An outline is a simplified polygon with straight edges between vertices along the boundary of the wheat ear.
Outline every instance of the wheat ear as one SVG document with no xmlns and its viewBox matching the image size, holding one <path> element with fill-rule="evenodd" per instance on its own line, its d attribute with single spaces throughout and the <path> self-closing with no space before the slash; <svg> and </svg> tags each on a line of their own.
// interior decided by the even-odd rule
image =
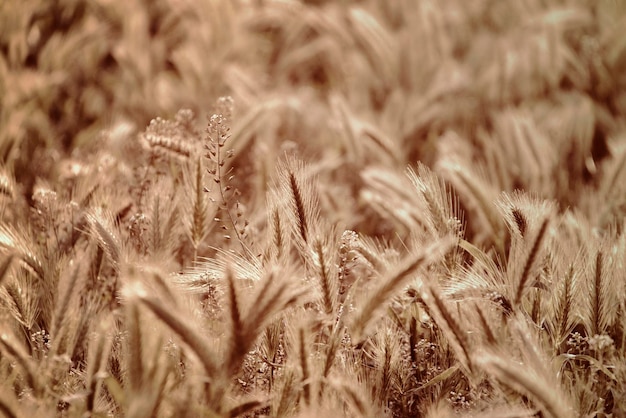
<svg viewBox="0 0 626 418">
<path fill-rule="evenodd" d="M 471 373 L 472 369 L 472 361 L 470 355 L 469 341 L 466 333 L 457 320 L 450 311 L 446 305 L 439 292 L 431 285 L 425 285 L 422 293 L 422 297 L 430 313 L 436 313 L 437 317 L 433 318 L 444 331 L 455 350 L 460 361 L 468 368 Z"/>
<path fill-rule="evenodd" d="M 513 207 L 511 211 L 512 216 L 516 226 L 521 236 L 524 237 L 526 234 L 528 227 L 528 222 L 525 214 L 517 207 Z"/>
<path fill-rule="evenodd" d="M 203 184 L 203 169 L 202 159 L 198 158 L 196 165 L 195 181 L 192 186 L 194 196 L 192 209 L 191 224 L 188 226 L 190 238 L 194 249 L 193 262 L 194 264 L 197 260 L 198 254 L 198 248 L 203 239 L 205 238 L 208 221 L 207 220 L 208 207 Z"/>
<path fill-rule="evenodd" d="M 488 344 L 494 347 L 497 343 L 497 340 L 489 323 L 484 313 L 480 307 L 476 303 L 475 308 L 476 312 L 477 312 L 480 324 L 483 330 L 484 335 Z"/>
<path fill-rule="evenodd" d="M 337 287 L 336 276 L 331 278 L 330 264 L 325 255 L 324 247 L 321 239 L 316 238 L 313 244 L 313 249 L 315 257 L 315 265 L 318 269 L 318 273 L 322 295 L 323 304 L 325 311 L 329 315 L 336 312 L 337 298 Z"/>
<path fill-rule="evenodd" d="M 427 248 L 418 254 L 414 255 L 404 262 L 402 266 L 391 273 L 375 290 L 371 292 L 362 307 L 356 315 L 352 322 L 352 329 L 355 340 L 360 342 L 362 337 L 363 332 L 374 317 L 375 312 L 396 292 L 410 280 L 418 269 L 431 260 L 434 254 L 437 258 L 448 252 L 456 241 L 452 236 L 437 242 Z"/>
<path fill-rule="evenodd" d="M 319 206 L 313 183 L 311 179 L 307 178 L 304 163 L 292 157 L 288 157 L 280 163 L 278 171 L 278 187 L 288 198 L 289 209 L 287 213 L 293 229 L 293 235 L 297 242 L 301 251 L 310 244 L 311 238 L 314 234 L 319 215 Z"/>
<path fill-rule="evenodd" d="M 278 260 L 282 256 L 284 249 L 284 244 L 285 240 L 283 236 L 280 213 L 278 209 L 274 208 L 271 213 L 272 237 L 272 242 L 276 251 L 276 257 Z"/>
<path fill-rule="evenodd" d="M 108 216 L 103 214 L 100 210 L 90 212 L 86 216 L 89 223 L 92 235 L 96 238 L 99 247 L 105 252 L 115 269 L 119 272 L 119 268 L 122 256 L 122 250 L 120 241 L 114 231 Z"/>
<path fill-rule="evenodd" d="M 36 254 L 33 248 L 29 244 L 35 241 L 34 240 L 21 235 L 14 229 L 3 224 L 0 228 L 0 248 L 4 248 L 7 253 L 18 256 L 22 261 L 21 265 L 28 271 L 35 275 L 42 283 L 45 279 L 46 275 L 42 262 Z"/>
<path fill-rule="evenodd" d="M 541 247 L 549 222 L 549 218 L 545 218 L 541 225 L 526 259 L 517 287 L 515 300 L 515 304 L 519 306 L 527 284 L 530 278 L 531 270 L 540 251 Z"/>
<path fill-rule="evenodd" d="M 559 395 L 550 384 L 532 373 L 523 365 L 510 360 L 505 359 L 497 354 L 491 353 L 479 358 L 479 363 L 482 368 L 502 383 L 517 392 L 528 396 L 534 400 L 541 408 L 545 413 L 554 418 L 566 418 L 571 417 L 573 413 L 563 402 Z"/>
<path fill-rule="evenodd" d="M 196 355 L 202 364 L 205 371 L 209 379 L 215 378 L 219 369 L 214 355 L 209 348 L 211 344 L 200 334 L 193 328 L 189 324 L 185 319 L 163 306 L 161 302 L 150 296 L 142 289 L 136 289 L 133 294 L 162 321 L 172 329 L 189 347 Z"/>
<path fill-rule="evenodd" d="M 591 320 L 591 335 L 600 335 L 603 331 L 603 315 L 605 307 L 604 308 L 603 291 L 603 254 L 601 250 L 599 250 L 596 255 L 594 277 L 594 284 L 592 287 Z"/>
<path fill-rule="evenodd" d="M 293 202 L 293 207 L 295 214 L 296 223 L 300 237 L 306 243 L 308 242 L 309 224 L 305 209 L 305 205 L 300 187 L 297 182 L 296 177 L 293 171 L 288 172 L 289 185 L 292 195 Z"/>
<path fill-rule="evenodd" d="M 566 274 L 563 280 L 561 296 L 558 301 L 557 307 L 558 323 L 559 328 L 558 331 L 559 341 L 562 341 L 567 335 L 569 330 L 573 307 L 574 287 L 573 289 L 574 281 L 574 266 L 570 265 Z"/>
</svg>

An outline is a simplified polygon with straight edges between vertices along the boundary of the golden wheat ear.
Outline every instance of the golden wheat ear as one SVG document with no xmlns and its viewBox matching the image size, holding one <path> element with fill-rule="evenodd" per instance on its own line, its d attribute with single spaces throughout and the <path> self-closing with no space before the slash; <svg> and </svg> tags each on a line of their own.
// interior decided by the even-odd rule
<svg viewBox="0 0 626 418">
<path fill-rule="evenodd" d="M 452 237 L 448 237 L 437 241 L 431 245 L 414 254 L 407 256 L 399 266 L 391 270 L 381 279 L 381 283 L 376 286 L 366 298 L 361 306 L 357 311 L 352 319 L 351 326 L 352 337 L 355 342 L 362 343 L 367 333 L 368 326 L 375 320 L 380 308 L 396 293 L 412 279 L 414 279 L 419 269 L 438 261 L 449 251 L 453 248 L 456 242 L 456 238 Z"/>
<path fill-rule="evenodd" d="M 514 303 L 519 306 L 528 284 L 531 280 L 531 276 L 532 270 L 539 256 L 542 249 L 542 245 L 545 238 L 549 223 L 549 218 L 545 218 L 542 222 L 529 248 L 517 285 L 515 296 Z"/>
<path fill-rule="evenodd" d="M 334 242 L 328 242 L 322 238 L 316 237 L 312 244 L 312 252 L 310 264 L 312 264 L 312 268 L 316 273 L 318 278 L 319 288 L 321 292 L 321 305 L 324 312 L 329 315 L 336 314 L 338 305 L 338 290 L 339 286 L 338 279 L 338 273 L 332 258 L 337 252 L 335 248 Z"/>
<path fill-rule="evenodd" d="M 122 292 L 125 299 L 130 303 L 139 302 L 143 305 L 180 337 L 183 342 L 192 350 L 199 360 L 203 367 L 208 379 L 212 380 L 219 376 L 220 367 L 215 355 L 210 348 L 212 345 L 209 340 L 196 329 L 189 324 L 189 320 L 183 317 L 183 315 L 170 309 L 169 304 L 165 303 L 147 292 L 145 288 L 139 282 L 127 283 Z"/>
<path fill-rule="evenodd" d="M 617 246 L 612 246 L 606 239 L 596 245 L 595 256 L 591 255 L 588 257 L 593 259 L 592 268 L 590 269 L 592 273 L 587 275 L 586 280 L 587 285 L 585 290 L 588 297 L 587 305 L 588 309 L 584 316 L 585 320 L 585 325 L 590 336 L 606 334 L 616 321 L 616 309 L 620 304 L 618 295 L 623 295 L 624 285 L 618 278 L 618 274 L 620 262 L 615 255 Z"/>
<path fill-rule="evenodd" d="M 427 283 L 423 287 L 422 292 L 422 298 L 428 309 L 429 314 L 442 330 L 453 348 L 456 355 L 463 366 L 468 370 L 471 375 L 474 371 L 474 368 L 471 357 L 473 352 L 468 334 L 467 327 L 462 322 L 462 318 L 454 315 L 448 304 L 434 284 Z"/>
<path fill-rule="evenodd" d="M 46 273 L 38 249 L 34 244 L 35 240 L 23 231 L 21 233 L 13 227 L 6 225 L 0 225 L 0 251 L 6 254 L 18 256 L 23 267 L 41 281 L 45 281 Z"/>
<path fill-rule="evenodd" d="M 425 224 L 432 236 L 441 237 L 447 235 L 455 235 L 462 236 L 464 228 L 463 215 L 460 209 L 460 205 L 457 197 L 452 190 L 450 185 L 440 178 L 430 169 L 421 163 L 418 162 L 417 171 L 410 168 L 407 171 L 407 176 L 418 193 L 427 211 L 427 221 Z"/>
<path fill-rule="evenodd" d="M 270 193 L 268 194 L 275 197 L 270 197 L 268 215 L 268 224 L 271 231 L 266 250 L 267 258 L 271 260 L 280 260 L 287 255 L 290 247 L 290 237 L 285 230 L 285 216 L 281 215 L 282 211 L 280 208 L 278 193 Z"/>
<path fill-rule="evenodd" d="M 314 184 L 310 176 L 304 163 L 294 157 L 288 156 L 279 163 L 277 175 L 277 190 L 281 190 L 285 197 L 285 202 L 289 222 L 292 228 L 292 235 L 299 248 L 303 251 L 309 245 L 312 238 L 316 235 L 319 219 L 319 204 Z"/>
<path fill-rule="evenodd" d="M 127 343 L 127 354 L 128 358 L 127 367 L 127 377 L 130 391 L 138 393 L 142 387 L 144 374 L 143 361 L 143 353 L 144 355 L 142 334 L 140 324 L 140 313 L 137 304 L 133 303 L 128 303 L 125 308 L 126 317 Z"/>
<path fill-rule="evenodd" d="M 534 371 L 529 369 L 525 365 L 510 359 L 508 355 L 490 352 L 486 352 L 476 358 L 476 364 L 499 382 L 509 388 L 532 399 L 539 408 L 550 417 L 559 418 L 564 418 L 571 417 L 574 412 L 560 393 L 555 390 L 554 385 L 544 379 Z"/>
<path fill-rule="evenodd" d="M 90 235 L 95 239 L 99 247 L 107 256 L 111 264 L 114 268 L 116 272 L 119 272 L 120 265 L 123 259 L 124 253 L 118 231 L 113 220 L 113 215 L 108 211 L 101 209 L 97 209 L 89 212 L 86 216 L 88 222 Z"/>
<path fill-rule="evenodd" d="M 185 232 L 193 248 L 193 254 L 192 265 L 196 264 L 198 257 L 198 249 L 209 233 L 209 228 L 211 224 L 209 220 L 214 217 L 209 210 L 209 199 L 205 191 L 204 180 L 204 175 L 205 167 L 202 158 L 198 158 L 194 166 L 194 170 L 187 170 L 185 173 L 185 188 L 188 196 L 192 196 L 192 203 L 183 206 Z"/>
</svg>

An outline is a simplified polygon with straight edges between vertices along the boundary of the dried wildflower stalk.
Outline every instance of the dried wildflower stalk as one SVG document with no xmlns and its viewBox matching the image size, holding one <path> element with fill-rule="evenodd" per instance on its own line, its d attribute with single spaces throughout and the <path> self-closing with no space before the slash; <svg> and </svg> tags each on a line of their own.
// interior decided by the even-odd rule
<svg viewBox="0 0 626 418">
<path fill-rule="evenodd" d="M 218 190 L 218 204 L 221 212 L 226 216 L 226 220 L 216 217 L 215 221 L 221 223 L 223 229 L 228 232 L 223 236 L 228 240 L 232 238 L 228 231 L 234 234 L 246 254 L 251 252 L 245 245 L 247 221 L 243 219 L 242 205 L 235 199 L 233 212 L 233 198 L 238 194 L 237 190 L 233 190 L 230 184 L 234 177 L 232 165 L 226 169 L 226 160 L 234 157 L 234 149 L 225 150 L 224 148 L 231 135 L 231 130 L 233 106 L 233 101 L 231 97 L 221 97 L 217 102 L 215 110 L 209 118 L 209 122 L 206 129 L 205 158 L 209 160 L 212 165 L 207 170 Z M 210 188 L 205 188 L 205 192 L 210 192 Z M 214 198 L 210 199 L 215 202 Z"/>
</svg>

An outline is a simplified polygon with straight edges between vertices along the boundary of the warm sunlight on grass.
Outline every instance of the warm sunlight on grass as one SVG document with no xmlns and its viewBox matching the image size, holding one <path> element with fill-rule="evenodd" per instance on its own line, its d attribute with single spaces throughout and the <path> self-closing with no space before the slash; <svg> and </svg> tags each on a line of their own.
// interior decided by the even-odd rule
<svg viewBox="0 0 626 418">
<path fill-rule="evenodd" d="M 14 417 L 590 417 L 626 417 L 626 41 L 626 2 L 606 0 L 307 0 L 0 0 L 0 416 Z"/>
</svg>

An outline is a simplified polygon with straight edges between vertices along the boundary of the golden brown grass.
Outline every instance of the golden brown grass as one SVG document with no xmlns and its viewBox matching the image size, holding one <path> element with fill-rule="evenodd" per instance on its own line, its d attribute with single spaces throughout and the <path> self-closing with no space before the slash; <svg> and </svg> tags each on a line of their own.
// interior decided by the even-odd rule
<svg viewBox="0 0 626 418">
<path fill-rule="evenodd" d="M 285 417 L 620 416 L 626 408 L 626 287 L 622 279 L 626 258 L 625 194 L 626 88 L 626 6 L 620 1 L 356 0 L 193 0 L 117 1 L 0 1 L 0 415 L 12 417 L 197 416 L 220 417 Z"/>
</svg>

